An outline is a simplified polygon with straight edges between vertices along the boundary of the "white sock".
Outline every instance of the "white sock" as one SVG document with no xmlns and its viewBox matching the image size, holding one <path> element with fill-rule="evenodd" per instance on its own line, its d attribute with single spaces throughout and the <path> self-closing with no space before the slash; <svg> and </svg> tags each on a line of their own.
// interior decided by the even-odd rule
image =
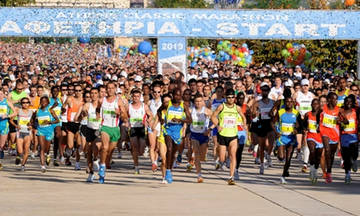
<svg viewBox="0 0 360 216">
<path fill-rule="evenodd" d="M 306 146 L 303 148 L 304 156 L 304 164 L 308 164 L 309 157 L 310 153 L 308 146 Z"/>
<path fill-rule="evenodd" d="M 259 145 L 257 143 L 254 148 L 254 152 L 257 152 L 258 150 Z"/>
</svg>

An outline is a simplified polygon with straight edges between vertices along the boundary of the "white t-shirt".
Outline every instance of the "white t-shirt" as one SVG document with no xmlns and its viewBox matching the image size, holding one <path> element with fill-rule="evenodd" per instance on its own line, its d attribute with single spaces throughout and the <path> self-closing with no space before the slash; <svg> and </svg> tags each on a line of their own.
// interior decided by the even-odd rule
<svg viewBox="0 0 360 216">
<path fill-rule="evenodd" d="M 271 89 L 268 97 L 273 100 L 275 101 L 281 98 L 281 97 L 283 93 L 283 89 L 282 87 L 276 88 L 277 87 L 272 87 Z"/>
</svg>

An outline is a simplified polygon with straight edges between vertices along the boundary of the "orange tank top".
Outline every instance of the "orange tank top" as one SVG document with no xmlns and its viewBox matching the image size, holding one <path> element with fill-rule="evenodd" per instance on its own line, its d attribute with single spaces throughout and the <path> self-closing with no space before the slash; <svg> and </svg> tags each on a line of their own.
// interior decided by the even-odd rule
<svg viewBox="0 0 360 216">
<path fill-rule="evenodd" d="M 344 125 L 344 127 L 342 131 L 342 134 L 357 134 L 358 123 L 357 120 L 356 110 L 354 109 L 352 109 L 350 113 L 346 114 L 346 117 L 349 122 L 349 124 Z"/>
<path fill-rule="evenodd" d="M 328 106 L 326 104 L 323 108 L 323 111 L 320 118 L 320 132 L 322 136 L 326 136 L 330 138 L 332 141 L 337 142 L 339 141 L 340 133 L 339 128 L 339 124 L 337 124 L 337 120 L 339 112 L 339 107 L 335 106 L 333 110 L 329 110 Z"/>
<path fill-rule="evenodd" d="M 321 143 L 322 141 L 322 139 L 320 133 L 317 132 L 317 130 L 319 126 L 316 119 L 316 116 L 311 113 L 313 112 L 308 112 L 308 128 L 307 139 L 312 139 L 316 141 L 317 142 Z"/>
<path fill-rule="evenodd" d="M 72 99 L 71 97 L 71 107 L 68 108 L 67 116 L 67 120 L 70 122 L 74 122 L 75 116 L 76 114 L 79 110 L 81 106 L 82 102 L 82 100 L 75 100 L 74 96 Z"/>
</svg>

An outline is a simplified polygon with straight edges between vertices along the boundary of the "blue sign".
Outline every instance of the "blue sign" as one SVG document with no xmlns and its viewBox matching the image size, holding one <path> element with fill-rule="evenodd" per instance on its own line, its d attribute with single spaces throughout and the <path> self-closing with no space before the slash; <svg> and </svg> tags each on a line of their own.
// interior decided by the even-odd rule
<svg viewBox="0 0 360 216">
<path fill-rule="evenodd" d="M 346 11 L 336 10 L 332 11 L 308 10 L 204 10 L 196 9 L 192 10 L 186 9 L 102 9 L 72 8 L 0 8 L 0 36 L 29 36 L 34 37 L 38 36 L 55 37 L 112 37 L 116 36 L 133 37 L 179 37 L 224 38 L 263 39 L 343 39 L 356 40 L 360 39 L 360 11 Z"/>
<path fill-rule="evenodd" d="M 158 38 L 158 72 L 161 74 L 172 74 L 177 71 L 179 71 L 186 75 L 186 38 L 182 37 L 162 37 Z"/>
</svg>

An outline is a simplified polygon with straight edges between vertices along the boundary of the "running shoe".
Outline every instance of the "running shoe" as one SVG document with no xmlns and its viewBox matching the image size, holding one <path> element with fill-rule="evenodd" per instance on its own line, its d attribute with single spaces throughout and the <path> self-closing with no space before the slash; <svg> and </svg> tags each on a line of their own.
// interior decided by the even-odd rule
<svg viewBox="0 0 360 216">
<path fill-rule="evenodd" d="M 351 179 L 350 172 L 346 174 L 345 177 L 345 184 L 350 184 L 351 183 Z"/>
<path fill-rule="evenodd" d="M 168 184 L 167 180 L 165 178 L 164 177 L 161 182 L 161 184 Z"/>
<path fill-rule="evenodd" d="M 61 164 L 65 164 L 65 157 L 61 156 L 60 161 Z"/>
<path fill-rule="evenodd" d="M 234 180 L 241 180 L 239 178 L 239 174 L 238 169 L 235 169 L 234 178 Z"/>
<path fill-rule="evenodd" d="M 67 166 L 71 166 L 73 164 L 70 162 L 70 158 L 66 158 L 65 165 Z"/>
<path fill-rule="evenodd" d="M 41 166 L 41 172 L 44 173 L 46 172 L 46 167 L 45 166 Z"/>
<path fill-rule="evenodd" d="M 219 170 L 221 166 L 220 162 L 217 160 L 215 163 L 215 170 Z"/>
<path fill-rule="evenodd" d="M 326 173 L 327 172 L 323 173 L 322 178 L 325 179 L 326 179 L 327 175 Z"/>
<path fill-rule="evenodd" d="M 25 166 L 22 165 L 20 171 L 24 172 L 25 170 Z"/>
<path fill-rule="evenodd" d="M 135 168 L 135 175 L 139 175 L 140 173 L 140 169 L 139 168 Z"/>
<path fill-rule="evenodd" d="M 186 165 L 187 170 L 185 171 L 190 172 L 191 172 L 193 168 L 193 165 L 189 163 Z"/>
<path fill-rule="evenodd" d="M 36 157 L 34 152 L 31 152 L 31 156 L 30 154 L 31 159 L 35 159 L 35 157 Z"/>
<path fill-rule="evenodd" d="M 16 156 L 17 154 L 17 153 L 16 149 L 12 149 L 11 152 L 11 156 Z"/>
<path fill-rule="evenodd" d="M 182 155 L 180 154 L 178 154 L 176 162 L 177 161 L 178 163 L 182 163 Z"/>
<path fill-rule="evenodd" d="M 285 178 L 285 177 L 282 176 L 280 179 L 280 184 L 287 184 L 287 182 Z"/>
<path fill-rule="evenodd" d="M 93 173 L 89 173 L 88 177 L 86 181 L 90 183 L 93 183 L 95 179 L 95 175 Z"/>
<path fill-rule="evenodd" d="M 332 183 L 332 177 L 331 173 L 327 173 L 326 180 L 325 179 L 326 183 Z"/>
<path fill-rule="evenodd" d="M 105 169 L 106 169 L 105 165 L 100 165 L 98 174 L 99 176 L 99 183 L 102 184 L 104 183 L 105 179 Z"/>
<path fill-rule="evenodd" d="M 229 170 L 230 168 L 230 159 L 228 157 L 226 160 L 226 166 Z"/>
<path fill-rule="evenodd" d="M 75 170 L 81 170 L 81 167 L 79 162 L 76 162 L 75 165 Z"/>
<path fill-rule="evenodd" d="M 304 164 L 301 170 L 303 173 L 308 173 L 308 168 L 306 164 Z"/>
<path fill-rule="evenodd" d="M 148 156 L 149 158 L 149 150 L 148 146 L 146 146 L 144 152 L 143 156 L 147 158 Z"/>
<path fill-rule="evenodd" d="M 93 168 L 95 172 L 98 172 L 99 170 L 100 165 L 99 164 L 99 160 L 95 160 L 94 162 L 93 160 Z"/>
<path fill-rule="evenodd" d="M 55 158 L 53 161 L 53 165 L 55 166 L 59 166 L 60 165 Z"/>
<path fill-rule="evenodd" d="M 177 168 L 178 166 L 177 162 L 175 161 L 174 160 L 173 167 L 173 168 Z"/>
<path fill-rule="evenodd" d="M 4 159 L 4 151 L 2 149 L 0 152 L 0 159 Z"/>
<path fill-rule="evenodd" d="M 259 174 L 262 175 L 264 174 L 264 168 L 265 170 L 264 165 L 265 164 L 262 164 L 260 165 Z"/>
<path fill-rule="evenodd" d="M 268 167 L 272 167 L 273 166 L 271 156 L 269 155 L 268 154 L 266 160 L 267 158 L 267 163 L 266 163 Z"/>
<path fill-rule="evenodd" d="M 201 176 L 200 175 L 197 179 L 198 184 L 199 183 L 203 183 L 204 181 L 203 177 Z"/>
<path fill-rule="evenodd" d="M 172 175 L 171 170 L 166 170 L 165 180 L 170 184 L 172 183 L 173 179 L 172 180 Z"/>
<path fill-rule="evenodd" d="M 51 159 L 50 155 L 46 155 L 46 165 L 49 166 Z"/>
<path fill-rule="evenodd" d="M 19 156 L 17 156 L 15 160 L 15 165 L 19 165 L 21 161 L 21 157 Z"/>
<path fill-rule="evenodd" d="M 352 162 L 352 170 L 353 172 L 357 172 L 358 168 L 357 164 L 357 160 L 353 161 Z"/>
<path fill-rule="evenodd" d="M 229 186 L 230 185 L 235 185 L 236 184 L 233 178 L 231 177 L 230 177 L 227 182 Z"/>
<path fill-rule="evenodd" d="M 155 172 L 157 171 L 157 165 L 154 163 L 152 163 L 152 171 Z"/>
</svg>

